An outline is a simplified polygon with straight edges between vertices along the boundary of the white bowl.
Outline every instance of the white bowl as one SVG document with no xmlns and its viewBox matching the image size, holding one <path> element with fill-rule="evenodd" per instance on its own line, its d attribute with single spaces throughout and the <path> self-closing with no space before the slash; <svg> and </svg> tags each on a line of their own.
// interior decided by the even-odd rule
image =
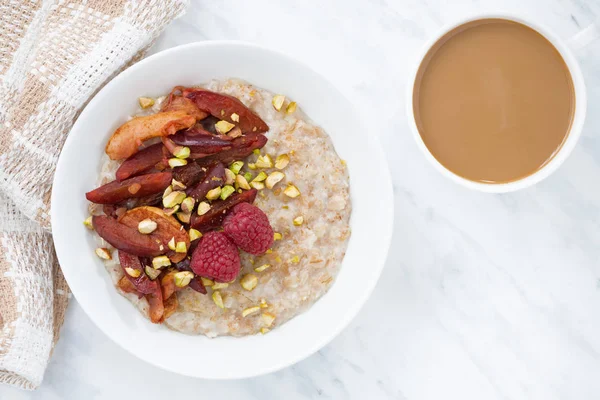
<svg viewBox="0 0 600 400">
<path fill-rule="evenodd" d="M 136 64 L 113 79 L 91 100 L 76 122 L 65 144 L 57 166 L 52 195 L 52 226 L 57 255 L 68 284 L 80 305 L 101 330 L 122 347 L 143 360 L 162 368 L 185 375 L 213 379 L 225 379 L 250 377 L 278 370 L 301 360 L 323 347 L 348 325 L 372 292 L 384 265 L 392 233 L 393 200 L 390 176 L 383 152 L 374 133 L 369 133 L 348 100 L 328 81 L 303 64 L 278 52 L 240 42 L 200 42 L 177 47 L 154 55 Z M 138 96 L 167 94 L 175 85 L 190 85 L 227 77 L 241 78 L 255 85 L 293 98 L 313 120 L 324 128 L 332 138 L 337 151 L 349 166 L 353 210 L 351 218 L 352 233 L 342 267 L 329 292 L 313 305 L 309 310 L 267 334 L 241 338 L 223 337 L 209 339 L 203 336 L 188 336 L 148 322 L 126 299 L 119 295 L 102 263 L 94 254 L 94 238 L 81 222 L 88 216 L 88 203 L 83 195 L 95 186 L 105 145 L 112 132 L 136 111 Z"/>
</svg>

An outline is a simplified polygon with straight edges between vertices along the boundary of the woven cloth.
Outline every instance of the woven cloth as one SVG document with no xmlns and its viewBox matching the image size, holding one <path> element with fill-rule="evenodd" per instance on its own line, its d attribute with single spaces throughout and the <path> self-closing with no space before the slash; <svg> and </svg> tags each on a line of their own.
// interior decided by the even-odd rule
<svg viewBox="0 0 600 400">
<path fill-rule="evenodd" d="M 55 167 L 60 151 L 70 129 L 82 107 L 114 75 L 141 58 L 167 24 L 183 13 L 187 0 L 56 0 L 50 1 L 0 0 L 0 382 L 32 390 L 40 384 L 63 320 L 69 293 L 55 256 L 50 231 L 50 194 Z"/>
</svg>

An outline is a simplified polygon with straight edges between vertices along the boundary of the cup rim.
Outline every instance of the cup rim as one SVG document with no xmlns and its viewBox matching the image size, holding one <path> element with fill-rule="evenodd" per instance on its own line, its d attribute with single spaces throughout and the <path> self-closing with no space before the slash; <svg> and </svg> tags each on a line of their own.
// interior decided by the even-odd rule
<svg viewBox="0 0 600 400">
<path fill-rule="evenodd" d="M 464 187 L 486 193 L 503 193 L 512 192 L 532 186 L 548 177 L 560 167 L 571 153 L 579 140 L 583 128 L 587 107 L 587 100 L 586 87 L 579 63 L 565 41 L 544 26 L 515 14 L 505 13 L 478 13 L 456 19 L 452 22 L 444 25 L 437 33 L 425 43 L 419 53 L 410 75 L 407 90 L 406 110 L 410 128 L 417 145 L 431 164 L 443 175 Z M 425 144 L 418 130 L 413 109 L 413 95 L 416 78 L 420 67 L 430 49 L 445 35 L 454 29 L 465 24 L 482 19 L 503 19 L 520 23 L 533 29 L 546 38 L 558 51 L 563 58 L 572 78 L 576 104 L 572 123 L 566 139 L 562 146 L 547 164 L 532 174 L 514 181 L 503 183 L 487 183 L 472 181 L 462 177 L 451 171 L 436 159 Z"/>
</svg>

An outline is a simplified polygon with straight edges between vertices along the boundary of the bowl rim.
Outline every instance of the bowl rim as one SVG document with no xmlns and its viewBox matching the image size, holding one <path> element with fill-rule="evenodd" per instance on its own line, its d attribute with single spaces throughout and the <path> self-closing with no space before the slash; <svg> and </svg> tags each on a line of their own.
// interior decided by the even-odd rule
<svg viewBox="0 0 600 400">
<path fill-rule="evenodd" d="M 100 330 L 114 342 L 131 354 L 144 361 L 159 368 L 185 376 L 217 380 L 250 378 L 270 373 L 292 365 L 306 358 L 325 346 L 341 333 L 351 322 L 362 308 L 372 293 L 380 277 L 386 262 L 393 234 L 394 208 L 393 193 L 391 175 L 385 154 L 377 136 L 370 135 L 369 139 L 371 148 L 381 160 L 385 167 L 380 176 L 386 182 L 385 187 L 378 188 L 381 203 L 388 218 L 380 221 L 379 238 L 384 251 L 373 257 L 373 278 L 356 297 L 353 308 L 343 314 L 344 318 L 337 323 L 334 329 L 323 335 L 306 350 L 286 359 L 250 373 L 226 376 L 210 376 L 194 374 L 193 371 L 176 370 L 161 364 L 157 360 L 135 352 L 103 326 L 86 302 L 78 301 L 82 309 Z M 193 42 L 173 47 L 153 54 L 142 60 L 118 74 L 96 93 L 86 105 L 72 127 L 71 132 L 77 128 L 82 116 L 94 109 L 101 102 L 103 97 L 102 93 L 113 86 L 118 86 L 120 82 L 136 74 L 138 69 L 158 58 L 165 57 L 182 50 L 196 48 L 230 46 L 240 46 L 267 52 L 304 68 L 326 82 L 337 91 L 339 96 L 346 100 L 349 106 L 358 116 L 358 120 L 362 123 L 363 119 L 362 115 L 356 112 L 357 108 L 339 88 L 324 76 L 303 62 L 283 52 L 259 45 L 237 40 L 214 40 Z M 67 170 L 66 161 L 62 156 L 63 152 L 71 146 L 74 139 L 70 132 L 65 142 L 58 161 L 54 178 L 50 204 L 54 204 L 59 195 L 56 183 L 63 170 Z M 60 263 L 63 250 L 56 235 L 53 236 L 57 257 Z M 60 225 L 55 213 L 51 213 L 51 223 L 53 228 Z M 213 340 L 234 340 L 238 338 L 224 337 L 210 339 Z M 300 314 L 311 312 L 308 308 Z M 64 274 L 68 284 L 70 279 Z M 77 300 L 77 295 L 72 290 L 73 295 Z"/>
</svg>

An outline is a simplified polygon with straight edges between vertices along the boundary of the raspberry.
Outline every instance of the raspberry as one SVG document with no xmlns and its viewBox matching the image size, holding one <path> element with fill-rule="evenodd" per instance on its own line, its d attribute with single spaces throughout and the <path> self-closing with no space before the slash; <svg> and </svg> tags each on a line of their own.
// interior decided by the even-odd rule
<svg viewBox="0 0 600 400">
<path fill-rule="evenodd" d="M 235 279 L 240 271 L 240 261 L 238 249 L 224 233 L 220 232 L 209 232 L 203 236 L 200 243 L 193 253 L 191 260 L 190 267 L 197 275 L 213 279 L 220 282 L 229 282 Z"/>
<path fill-rule="evenodd" d="M 241 203 L 232 208 L 231 212 L 226 216 L 223 222 L 224 233 L 241 249 L 251 254 L 256 255 L 263 254 L 273 244 L 273 230 L 265 213 L 257 207 L 248 203 Z"/>
</svg>

